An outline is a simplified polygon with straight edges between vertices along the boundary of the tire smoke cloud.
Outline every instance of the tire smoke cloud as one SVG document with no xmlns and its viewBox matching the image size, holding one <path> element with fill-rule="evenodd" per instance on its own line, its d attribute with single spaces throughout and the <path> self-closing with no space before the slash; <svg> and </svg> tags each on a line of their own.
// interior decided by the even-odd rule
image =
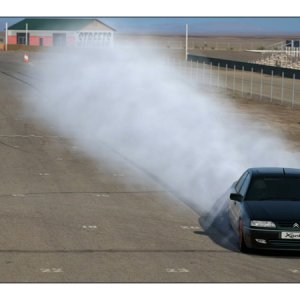
<svg viewBox="0 0 300 300">
<path fill-rule="evenodd" d="M 128 45 L 124 48 L 87 50 L 68 51 L 49 56 L 48 62 L 40 65 L 39 75 L 43 82 L 41 87 L 44 97 L 31 97 L 30 108 L 63 135 L 74 138 L 91 157 L 101 160 L 101 152 L 96 152 L 93 143 L 102 142 L 108 145 L 148 172 L 152 174 L 176 193 L 205 213 L 209 211 L 220 197 L 245 169 L 250 167 L 269 166 L 296 167 L 300 157 L 286 150 L 284 138 L 272 131 L 262 130 L 262 126 L 249 118 L 241 117 L 226 97 L 193 84 L 182 77 L 177 69 L 167 65 L 159 53 L 149 52 L 144 49 L 138 51 L 136 45 L 130 47 Z"/>
</svg>

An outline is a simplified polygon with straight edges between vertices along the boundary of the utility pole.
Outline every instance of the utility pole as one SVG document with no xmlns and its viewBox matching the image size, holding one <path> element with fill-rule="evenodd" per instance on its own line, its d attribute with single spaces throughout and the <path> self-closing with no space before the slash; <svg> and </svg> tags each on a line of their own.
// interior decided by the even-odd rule
<svg viewBox="0 0 300 300">
<path fill-rule="evenodd" d="M 186 52 L 185 57 L 186 55 L 186 61 L 188 58 L 188 24 L 186 24 L 186 45 L 185 49 L 186 47 Z"/>
<path fill-rule="evenodd" d="M 8 45 L 8 24 L 6 21 L 5 28 L 5 51 L 7 51 Z"/>
<path fill-rule="evenodd" d="M 26 22 L 25 33 L 25 44 L 27 47 L 28 43 L 28 25 Z"/>
</svg>

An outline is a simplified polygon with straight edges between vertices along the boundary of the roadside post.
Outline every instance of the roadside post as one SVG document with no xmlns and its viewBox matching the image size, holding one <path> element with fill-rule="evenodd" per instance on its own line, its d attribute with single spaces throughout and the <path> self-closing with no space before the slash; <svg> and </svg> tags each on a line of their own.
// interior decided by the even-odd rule
<svg viewBox="0 0 300 300">
<path fill-rule="evenodd" d="M 235 92 L 235 77 L 236 67 L 234 64 L 234 68 L 233 79 L 233 95 Z"/>
<path fill-rule="evenodd" d="M 273 98 L 273 71 L 274 73 L 273 69 L 271 72 L 271 79 L 270 94 L 270 102 L 272 102 Z"/>
<path fill-rule="evenodd" d="M 219 72 L 220 74 L 220 63 L 218 63 L 218 67 L 217 80 L 217 86 L 219 87 L 220 76 Z"/>
<path fill-rule="evenodd" d="M 283 100 L 284 86 L 284 72 L 282 72 L 281 88 L 281 106 L 283 104 Z"/>
<path fill-rule="evenodd" d="M 227 76 L 228 70 L 228 66 L 226 63 L 225 76 L 225 87 L 227 90 Z"/>
<path fill-rule="evenodd" d="M 263 69 L 261 69 L 261 73 L 260 88 L 260 100 L 262 100 L 262 95 L 263 81 Z"/>
<path fill-rule="evenodd" d="M 241 90 L 242 94 L 242 98 L 244 95 L 244 66 L 242 66 L 242 92 Z"/>
<path fill-rule="evenodd" d="M 253 66 L 251 69 L 251 78 L 250 93 L 250 94 L 252 98 L 253 90 Z"/>
<path fill-rule="evenodd" d="M 211 61 L 210 68 L 210 74 L 209 85 L 212 85 L 212 63 Z"/>
<path fill-rule="evenodd" d="M 293 75 L 293 80 L 292 95 L 292 109 L 294 109 L 295 94 L 295 72 Z"/>
</svg>

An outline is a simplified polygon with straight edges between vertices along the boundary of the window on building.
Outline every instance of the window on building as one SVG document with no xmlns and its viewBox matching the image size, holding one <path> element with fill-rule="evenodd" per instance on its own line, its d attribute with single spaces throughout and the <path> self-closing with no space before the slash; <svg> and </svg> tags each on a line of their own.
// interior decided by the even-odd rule
<svg viewBox="0 0 300 300">
<path fill-rule="evenodd" d="M 26 34 L 24 33 L 17 33 L 17 44 L 21 45 L 25 45 L 26 43 Z M 27 45 L 29 45 L 30 44 L 29 39 L 30 36 L 28 32 L 27 35 Z"/>
</svg>

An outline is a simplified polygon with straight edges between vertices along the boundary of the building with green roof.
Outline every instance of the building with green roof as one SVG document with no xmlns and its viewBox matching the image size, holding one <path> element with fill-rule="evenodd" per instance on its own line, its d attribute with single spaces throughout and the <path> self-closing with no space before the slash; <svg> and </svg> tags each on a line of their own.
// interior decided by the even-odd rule
<svg viewBox="0 0 300 300">
<path fill-rule="evenodd" d="M 83 47 L 92 46 L 94 47 L 106 45 L 111 45 L 113 41 L 113 34 L 115 30 L 102 22 L 95 18 L 26 18 L 21 21 L 13 25 L 8 28 L 8 45 L 24 45 L 44 47 L 61 46 L 59 47 L 68 46 Z"/>
</svg>

